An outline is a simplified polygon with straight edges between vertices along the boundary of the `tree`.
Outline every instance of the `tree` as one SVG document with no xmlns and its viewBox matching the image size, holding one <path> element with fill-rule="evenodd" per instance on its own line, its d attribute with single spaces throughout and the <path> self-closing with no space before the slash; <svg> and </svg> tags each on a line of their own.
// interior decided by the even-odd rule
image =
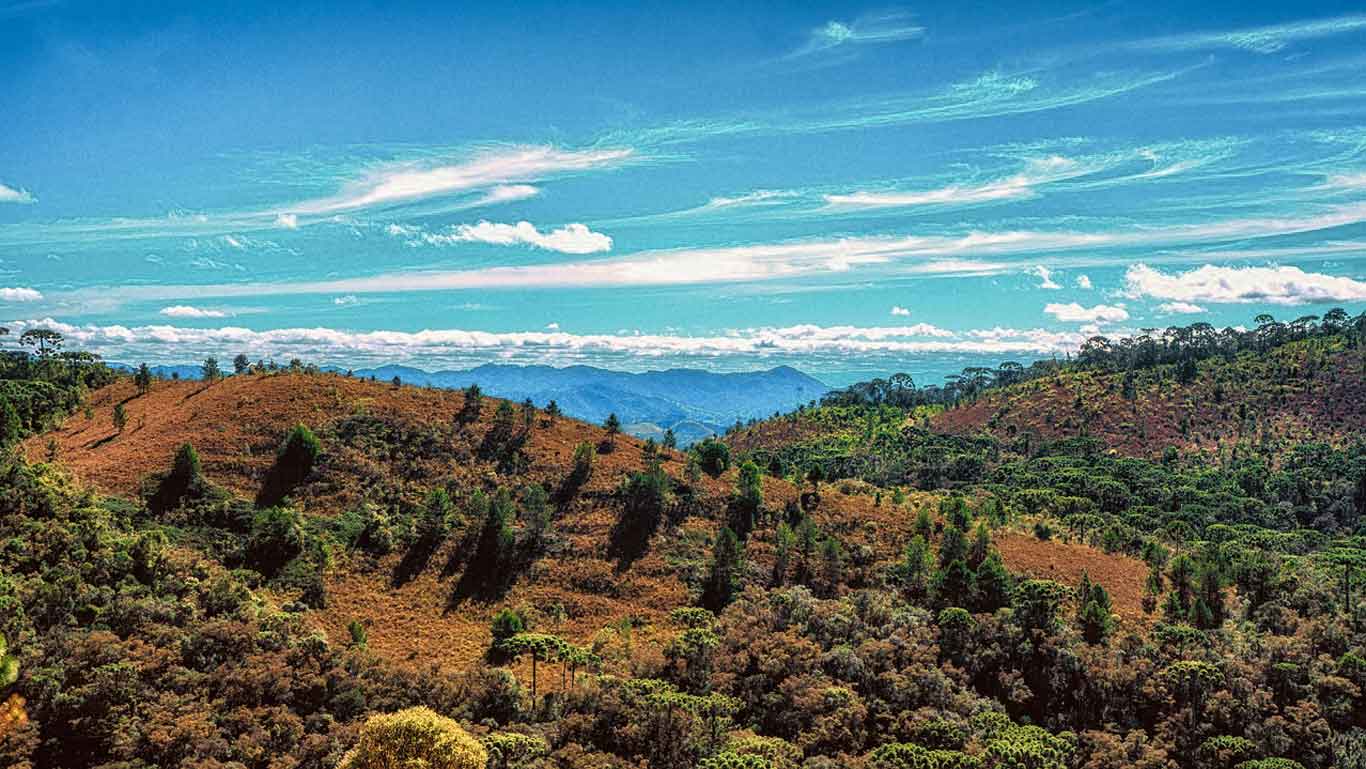
<svg viewBox="0 0 1366 769">
<path fill-rule="evenodd" d="M 539 633 L 521 633 L 501 642 L 502 651 L 508 658 L 514 660 L 527 655 L 531 660 L 532 666 L 531 699 L 534 707 L 537 695 L 538 663 L 548 662 L 556 660 L 567 650 L 568 644 L 556 636 Z"/>
<path fill-rule="evenodd" d="M 917 534 L 912 537 L 905 551 L 901 570 L 904 589 L 910 599 L 923 599 L 928 588 L 930 563 L 929 546 L 925 538 Z"/>
<path fill-rule="evenodd" d="M 840 585 L 843 581 L 843 566 L 844 562 L 843 549 L 839 541 L 833 537 L 825 537 L 820 544 L 821 579 L 823 591 L 826 597 L 834 597 L 838 595 Z"/>
<path fill-rule="evenodd" d="M 604 424 L 607 435 L 607 446 L 614 449 L 616 436 L 621 432 L 621 422 L 615 413 L 610 413 Z"/>
<path fill-rule="evenodd" d="M 933 579 L 933 591 L 937 604 L 943 606 L 962 606 L 969 603 L 974 591 L 974 576 L 961 558 L 956 558 L 940 569 Z"/>
<path fill-rule="evenodd" d="M 134 382 L 140 394 L 144 394 L 149 391 L 152 383 L 152 377 L 150 369 L 144 361 L 139 367 L 134 376 Z"/>
<path fill-rule="evenodd" d="M 8 447 L 18 442 L 24 436 L 24 426 L 17 410 L 9 399 L 0 399 L 0 449 Z"/>
<path fill-rule="evenodd" d="M 521 411 L 523 426 L 525 430 L 530 430 L 534 424 L 536 409 L 532 400 L 528 397 L 522 402 Z"/>
<path fill-rule="evenodd" d="M 729 604 L 739 586 L 741 574 L 743 554 L 739 540 L 734 531 L 725 526 L 718 535 L 713 550 L 712 563 L 703 599 L 704 604 L 715 610 L 719 610 Z"/>
<path fill-rule="evenodd" d="M 737 496 L 739 504 L 752 516 L 756 514 L 761 510 L 763 503 L 763 480 L 761 471 L 755 463 L 747 460 L 740 467 L 737 482 Z"/>
<path fill-rule="evenodd" d="M 244 353 L 240 353 L 233 358 L 233 367 L 235 375 L 241 375 L 247 373 L 250 369 L 251 364 L 248 356 Z"/>
<path fill-rule="evenodd" d="M 22 346 L 34 347 L 39 357 L 44 360 L 61 349 L 64 339 L 63 335 L 53 330 L 44 328 L 35 328 L 24 331 L 21 335 L 19 341 Z"/>
<path fill-rule="evenodd" d="M 291 491 L 308 477 L 321 453 L 321 443 L 306 425 L 299 424 L 292 429 L 277 454 L 276 460 L 268 474 L 256 500 L 258 507 L 268 507 L 276 505 Z"/>
<path fill-rule="evenodd" d="M 588 481 L 592 474 L 596 451 L 593 445 L 585 441 L 577 444 L 574 451 L 572 469 L 569 479 L 571 484 L 575 487 L 581 486 Z"/>
<path fill-rule="evenodd" d="M 1083 571 L 1083 583 L 1078 592 L 1078 614 L 1077 618 L 1083 637 L 1089 645 L 1105 644 L 1114 628 L 1111 599 L 1104 587 L 1097 583 L 1092 583 Z"/>
<path fill-rule="evenodd" d="M 677 448 L 677 438 L 672 428 L 666 428 L 662 440 L 662 445 L 664 449 L 672 451 Z"/>
<path fill-rule="evenodd" d="M 561 410 L 556 401 L 552 399 L 547 404 L 545 411 L 548 420 L 552 425 L 556 422 L 561 413 Z"/>
<path fill-rule="evenodd" d="M 126 426 L 127 421 L 127 417 L 125 409 L 122 403 L 119 403 L 114 406 L 112 419 L 115 430 L 121 434 Z"/>
<path fill-rule="evenodd" d="M 415 707 L 391 714 L 371 716 L 362 728 L 357 744 L 342 757 L 337 769 L 480 769 L 484 769 L 488 761 L 488 753 L 481 743 L 462 729 L 459 724 L 424 707 Z"/>
<path fill-rule="evenodd" d="M 470 424 L 479 420 L 482 408 L 483 394 L 478 384 L 471 384 L 464 392 L 462 407 L 457 416 L 457 421 L 462 424 Z"/>
<path fill-rule="evenodd" d="M 1016 587 L 1014 598 L 1015 619 L 1026 632 L 1039 631 L 1047 635 L 1052 634 L 1057 628 L 1057 615 L 1063 596 L 1067 594 L 1067 589 L 1054 581 L 1041 579 L 1030 579 L 1022 582 Z"/>
<path fill-rule="evenodd" d="M 730 449 L 726 444 L 712 437 L 708 437 L 694 447 L 694 452 L 698 459 L 701 469 L 705 472 L 714 477 L 718 476 L 729 468 L 731 459 Z"/>
<path fill-rule="evenodd" d="M 202 371 L 203 379 L 208 382 L 215 382 L 223 376 L 216 357 L 210 356 L 205 359 L 201 367 Z"/>
<path fill-rule="evenodd" d="M 825 474 L 821 465 L 815 464 L 810 467 L 806 474 L 806 479 L 812 486 L 814 492 L 819 493 L 819 485 L 825 478 Z"/>
<path fill-rule="evenodd" d="M 1005 567 L 999 553 L 993 548 L 976 572 L 975 586 L 977 610 L 985 612 L 994 612 L 999 609 L 1010 605 L 1013 591 L 1013 578 Z"/>
<path fill-rule="evenodd" d="M 510 492 L 506 489 L 500 488 L 486 508 L 473 555 L 467 567 L 467 575 L 474 580 L 474 584 L 484 587 L 494 586 L 503 576 L 501 566 L 510 553 L 514 539 L 510 524 L 514 508 Z"/>
</svg>

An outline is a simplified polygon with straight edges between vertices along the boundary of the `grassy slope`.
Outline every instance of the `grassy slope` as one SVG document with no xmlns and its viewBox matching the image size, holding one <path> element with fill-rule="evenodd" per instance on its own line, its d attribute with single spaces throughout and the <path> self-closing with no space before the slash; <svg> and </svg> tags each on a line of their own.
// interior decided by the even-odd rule
<svg viewBox="0 0 1366 769">
<path fill-rule="evenodd" d="M 486 398 L 481 421 L 461 431 L 450 426 L 464 399 L 460 392 L 391 386 L 337 375 L 235 376 L 217 383 L 163 382 L 139 396 L 127 379 L 91 394 L 92 419 L 76 413 L 54 432 L 28 440 L 24 448 L 34 459 L 47 454 L 49 439 L 56 442 L 59 461 L 95 487 L 124 497 L 135 494 L 142 476 L 167 469 L 177 446 L 188 440 L 199 450 L 207 478 L 249 499 L 258 488 L 288 427 L 305 422 L 322 438 L 325 455 L 312 480 L 296 492 L 296 503 L 307 515 L 330 519 L 383 488 L 387 500 L 416 504 L 428 489 L 449 483 L 462 490 L 540 483 L 553 490 L 568 472 L 577 442 L 604 440 L 603 429 L 566 419 L 536 425 L 524 447 L 529 461 L 523 474 L 509 475 L 477 452 L 498 402 Z M 442 569 L 461 537 L 451 536 L 416 577 L 397 586 L 393 578 L 401 551 L 377 560 L 360 553 L 340 553 L 327 575 L 328 607 L 309 615 L 335 640 L 347 638 L 346 623 L 356 618 L 368 624 L 370 649 L 398 664 L 463 666 L 488 648 L 488 619 L 498 605 L 525 606 L 538 611 L 539 628 L 584 643 L 603 628 L 629 616 L 646 622 L 640 633 L 665 632 L 667 611 L 690 602 L 689 586 L 704 569 L 736 472 L 700 481 L 700 513 L 656 536 L 645 555 L 622 572 L 608 556 L 609 535 L 622 507 L 613 493 L 627 473 L 643 466 L 640 441 L 619 435 L 616 451 L 599 457 L 591 480 L 555 515 L 559 543 L 520 575 L 505 596 L 450 605 L 447 600 L 459 575 Z M 822 529 L 839 537 L 849 552 L 865 551 L 863 573 L 870 578 L 900 557 L 919 505 L 938 509 L 935 494 L 913 494 L 905 506 L 875 505 L 869 488 L 845 485 L 850 494 L 828 485 L 813 518 Z M 1009 569 L 1075 583 L 1083 568 L 1107 580 L 1122 615 L 1136 617 L 1144 569 L 1140 562 L 1080 545 L 1038 541 L 1022 534 L 998 538 Z M 393 451 L 393 442 L 345 443 L 337 431 L 358 413 L 379 417 L 427 440 L 408 453 Z M 772 564 L 771 528 L 759 528 L 751 538 L 747 556 L 755 582 L 762 583 Z M 785 480 L 765 478 L 766 506 L 779 510 L 802 491 Z M 113 431 L 112 405 L 122 402 L 129 418 L 123 435 Z M 683 477 L 684 454 L 668 454 L 664 468 L 675 479 Z"/>
</svg>

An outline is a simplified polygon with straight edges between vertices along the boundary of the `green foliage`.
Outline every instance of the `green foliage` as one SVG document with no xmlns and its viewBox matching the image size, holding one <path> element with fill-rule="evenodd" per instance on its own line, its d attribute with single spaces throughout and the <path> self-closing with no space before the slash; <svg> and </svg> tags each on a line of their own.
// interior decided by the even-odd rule
<svg viewBox="0 0 1366 769">
<path fill-rule="evenodd" d="M 1046 635 L 1053 633 L 1056 628 L 1058 611 L 1063 598 L 1069 591 L 1063 586 L 1051 580 L 1029 579 L 1021 582 L 1016 586 L 1014 597 L 1014 610 L 1016 622 L 1026 631 L 1039 631 Z"/>
<path fill-rule="evenodd" d="M 730 467 L 731 460 L 731 453 L 728 445 L 713 438 L 709 437 L 694 445 L 693 452 L 697 458 L 701 469 L 708 474 L 714 477 L 718 476 Z"/>
<path fill-rule="evenodd" d="M 0 401 L 0 448 L 5 448 L 13 445 L 24 437 L 25 431 L 17 410 L 11 401 L 5 399 Z"/>
<path fill-rule="evenodd" d="M 278 573 L 287 563 L 301 554 L 304 549 L 304 536 L 298 512 L 289 508 L 272 507 L 258 512 L 253 518 L 249 535 L 244 546 L 245 561 L 253 568 L 268 576 Z"/>
<path fill-rule="evenodd" d="M 731 601 L 740 584 L 742 573 L 743 552 L 739 539 L 731 529 L 723 528 L 718 535 L 713 549 L 712 562 L 703 597 L 704 604 L 715 609 L 723 608 Z"/>
<path fill-rule="evenodd" d="M 517 769 L 534 766 L 535 762 L 548 754 L 550 746 L 540 737 L 510 732 L 499 732 L 484 736 L 481 741 L 488 752 L 490 769 Z"/>
<path fill-rule="evenodd" d="M 112 418 L 112 423 L 117 433 L 122 433 L 126 427 L 127 421 L 126 411 L 122 403 L 118 403 L 113 407 Z"/>
<path fill-rule="evenodd" d="M 321 443 L 308 427 L 299 424 L 292 429 L 284 441 L 256 499 L 258 507 L 267 507 L 278 505 L 291 491 L 308 477 L 321 453 Z"/>
<path fill-rule="evenodd" d="M 2 691 L 15 683 L 19 674 L 19 661 L 17 655 L 10 652 L 5 636 L 0 633 L 0 691 Z"/>
<path fill-rule="evenodd" d="M 763 477 L 760 469 L 753 461 L 745 461 L 740 465 L 736 491 L 738 502 L 743 508 L 751 513 L 756 513 L 761 510 L 763 503 Z"/>
</svg>

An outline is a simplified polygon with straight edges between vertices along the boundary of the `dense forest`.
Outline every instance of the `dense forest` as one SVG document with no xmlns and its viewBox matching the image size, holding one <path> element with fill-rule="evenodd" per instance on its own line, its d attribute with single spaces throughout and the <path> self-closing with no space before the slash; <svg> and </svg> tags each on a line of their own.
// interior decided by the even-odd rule
<svg viewBox="0 0 1366 769">
<path fill-rule="evenodd" d="M 1285 324 L 1258 317 L 1256 330 L 1216 332 L 1203 324 L 1120 340 L 1091 339 L 1074 359 L 968 372 L 945 387 L 918 388 L 907 376 L 868 383 L 684 450 L 622 436 L 618 419 L 588 426 L 526 403 L 349 378 L 308 367 L 205 363 L 203 382 L 157 382 L 145 369 L 123 376 L 49 338 L 7 358 L 0 383 L 0 700 L 0 765 L 18 767 L 347 767 L 625 767 L 951 769 L 1319 769 L 1366 766 L 1366 635 L 1361 598 L 1366 490 L 1363 377 L 1366 318 L 1337 310 Z"/>
</svg>

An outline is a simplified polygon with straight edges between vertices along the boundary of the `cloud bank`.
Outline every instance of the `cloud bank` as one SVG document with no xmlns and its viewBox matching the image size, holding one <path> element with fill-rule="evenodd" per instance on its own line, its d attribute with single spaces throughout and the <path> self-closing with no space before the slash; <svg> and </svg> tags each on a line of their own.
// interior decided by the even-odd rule
<svg viewBox="0 0 1366 769">
<path fill-rule="evenodd" d="M 1346 277 L 1306 272 L 1294 266 L 1230 267 L 1207 265 L 1182 273 L 1165 273 L 1142 264 L 1129 267 L 1125 275 L 1125 294 L 1133 298 L 1149 297 L 1187 303 L 1203 302 L 1222 303 L 1267 303 L 1281 305 L 1295 305 L 1309 303 L 1366 301 L 1366 283 Z"/>
</svg>

